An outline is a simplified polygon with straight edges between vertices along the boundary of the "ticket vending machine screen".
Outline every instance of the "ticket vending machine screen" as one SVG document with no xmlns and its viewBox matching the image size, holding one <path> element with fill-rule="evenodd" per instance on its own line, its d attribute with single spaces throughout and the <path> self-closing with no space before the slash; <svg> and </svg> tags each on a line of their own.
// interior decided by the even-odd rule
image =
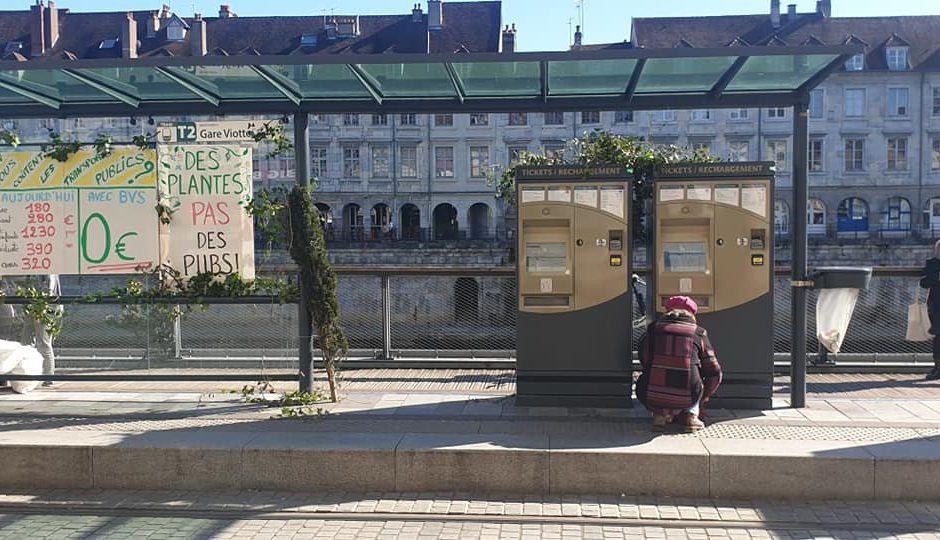
<svg viewBox="0 0 940 540">
<path fill-rule="evenodd" d="M 707 273 L 708 269 L 708 254 L 705 242 L 663 242 L 664 270 L 667 273 Z"/>
</svg>

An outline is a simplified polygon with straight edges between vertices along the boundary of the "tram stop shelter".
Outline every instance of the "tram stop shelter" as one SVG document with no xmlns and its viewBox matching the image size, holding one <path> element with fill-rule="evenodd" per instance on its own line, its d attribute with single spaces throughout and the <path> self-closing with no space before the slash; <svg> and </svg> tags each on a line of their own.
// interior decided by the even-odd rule
<svg viewBox="0 0 940 540">
<path fill-rule="evenodd" d="M 808 108 L 810 91 L 861 49 L 855 45 L 834 46 L 637 49 L 535 53 L 336 55 L 257 55 L 83 59 L 70 60 L 58 58 L 0 62 L 0 118 L 42 118 L 254 114 L 292 115 L 293 119 L 297 184 L 310 185 L 308 113 L 445 113 L 794 107 L 793 124 L 794 141 L 793 216 L 805 215 L 808 202 L 807 181 Z M 792 284 L 792 406 L 805 407 L 807 247 L 806 220 L 796 218 L 793 225 Z M 301 309 L 300 386 L 309 388 L 312 383 L 311 323 Z"/>
</svg>

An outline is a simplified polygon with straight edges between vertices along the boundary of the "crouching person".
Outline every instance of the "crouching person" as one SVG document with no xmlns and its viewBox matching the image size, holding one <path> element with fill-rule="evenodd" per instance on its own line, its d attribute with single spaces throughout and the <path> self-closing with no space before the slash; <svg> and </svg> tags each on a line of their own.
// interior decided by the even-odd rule
<svg viewBox="0 0 940 540">
<path fill-rule="evenodd" d="M 708 401 L 717 389 L 722 379 L 721 368 L 704 328 L 698 326 L 696 319 L 697 305 L 690 297 L 676 296 L 668 299 L 665 305 L 666 314 L 648 326 L 647 333 L 638 346 L 643 372 L 637 381 L 636 390 L 637 398 L 653 415 L 653 431 L 663 431 L 667 425 L 674 422 L 689 432 L 705 427 L 699 416 L 701 406 Z"/>
</svg>

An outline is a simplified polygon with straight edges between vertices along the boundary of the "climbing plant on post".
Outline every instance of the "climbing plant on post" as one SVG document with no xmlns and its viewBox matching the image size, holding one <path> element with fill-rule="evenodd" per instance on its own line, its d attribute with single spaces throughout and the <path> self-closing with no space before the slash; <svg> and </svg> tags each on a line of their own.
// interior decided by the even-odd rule
<svg viewBox="0 0 940 540">
<path fill-rule="evenodd" d="M 338 364 L 348 351 L 348 340 L 339 323 L 339 304 L 337 296 L 337 277 L 328 259 L 325 240 L 320 223 L 319 213 L 314 206 L 310 191 L 301 186 L 294 186 L 288 197 L 290 235 L 290 255 L 300 269 L 300 278 L 309 293 L 305 307 L 316 329 L 316 345 L 321 351 L 329 385 L 330 397 L 333 402 L 338 401 L 336 371 Z"/>
</svg>

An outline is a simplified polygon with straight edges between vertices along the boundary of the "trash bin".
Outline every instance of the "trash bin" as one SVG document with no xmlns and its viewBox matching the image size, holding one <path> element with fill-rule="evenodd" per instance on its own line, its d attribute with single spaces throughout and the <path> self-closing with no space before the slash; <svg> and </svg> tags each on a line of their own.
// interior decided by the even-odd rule
<svg viewBox="0 0 940 540">
<path fill-rule="evenodd" d="M 816 316 L 817 338 L 820 344 L 820 357 L 817 363 L 834 364 L 828 357 L 827 352 L 838 353 L 844 340 L 860 291 L 868 289 L 871 279 L 872 267 L 819 267 L 811 275 L 815 288 L 820 290 L 816 304 Z"/>
</svg>

